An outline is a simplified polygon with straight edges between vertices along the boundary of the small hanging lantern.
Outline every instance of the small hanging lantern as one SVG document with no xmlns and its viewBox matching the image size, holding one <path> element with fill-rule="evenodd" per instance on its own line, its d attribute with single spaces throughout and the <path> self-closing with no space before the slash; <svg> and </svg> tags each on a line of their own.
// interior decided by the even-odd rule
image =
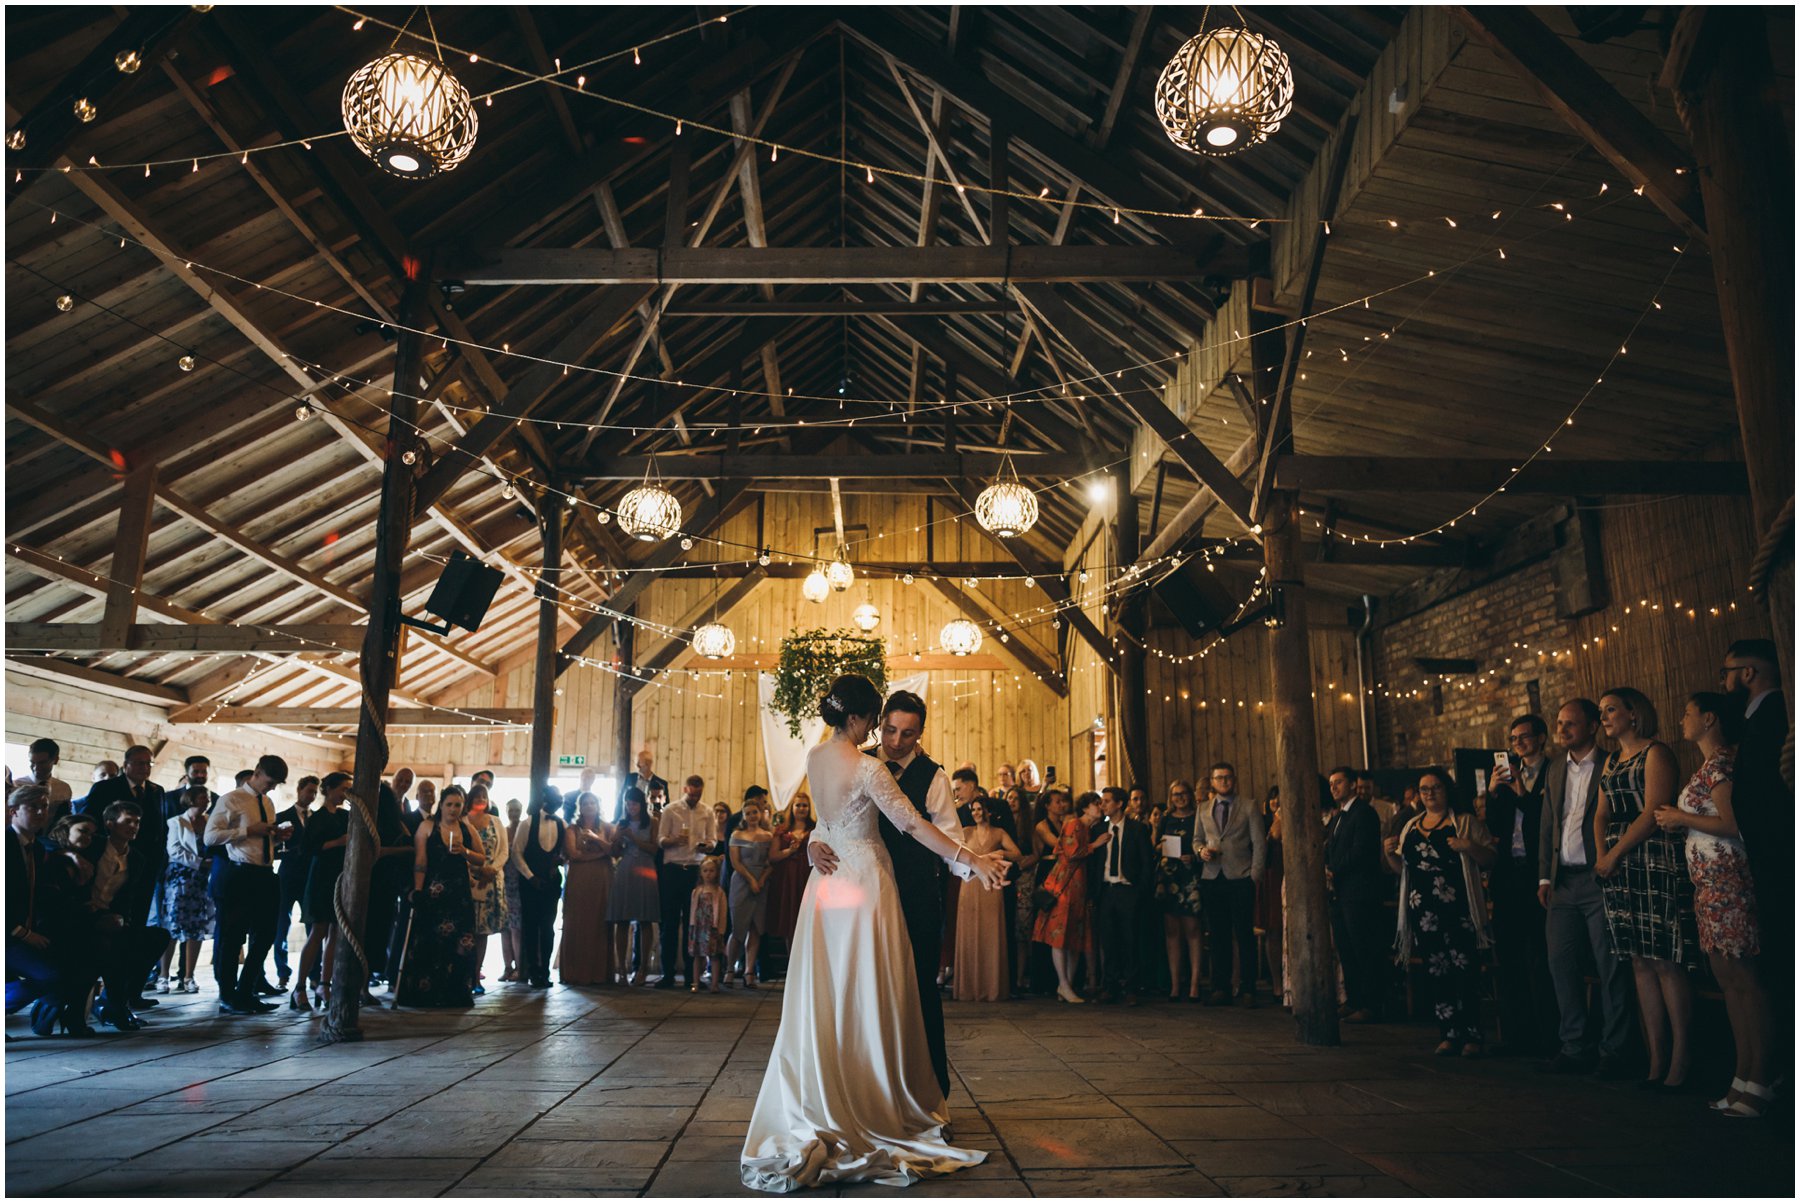
<svg viewBox="0 0 1800 1203">
<path fill-rule="evenodd" d="M 1230 155 L 1265 141 L 1292 112 L 1294 86 L 1292 70 L 1285 54 L 1273 41 L 1245 28 L 1223 27 L 1203 31 L 1183 45 L 1163 70 L 1155 91 L 1155 110 L 1172 142 L 1190 152 L 1216 157 Z"/>
<path fill-rule="evenodd" d="M 805 600 L 815 603 L 823 603 L 830 594 L 830 585 L 824 572 L 816 568 L 803 579 L 802 593 Z"/>
<path fill-rule="evenodd" d="M 346 129 L 355 145 L 390 174 L 406 178 L 425 178 L 454 169 L 470 155 L 476 139 L 478 123 L 469 91 L 438 61 L 398 52 L 385 55 L 361 67 L 347 82 L 340 104 Z"/>
<path fill-rule="evenodd" d="M 716 621 L 711 621 L 697 628 L 690 642 L 695 653 L 704 658 L 715 660 L 731 655 L 735 649 L 735 635 L 728 627 Z"/>
<path fill-rule="evenodd" d="M 852 620 L 857 627 L 865 632 L 872 632 L 878 627 L 881 620 L 881 611 L 871 602 L 862 603 L 853 611 Z"/>
<path fill-rule="evenodd" d="M 841 548 L 836 557 L 825 569 L 825 576 L 832 590 L 838 592 L 845 592 L 854 581 L 854 571 L 845 558 Z"/>
<path fill-rule="evenodd" d="M 968 656 L 978 651 L 982 644 L 983 637 L 979 627 L 973 622 L 967 619 L 958 618 L 946 624 L 940 633 L 940 644 L 944 650 L 955 656 Z"/>
<path fill-rule="evenodd" d="M 1008 456 L 1003 459 L 1001 469 L 994 482 L 978 496 L 975 507 L 975 517 L 983 528 L 1001 538 L 1015 537 L 1028 532 L 1038 519 L 1039 507 L 1035 493 L 1020 482 Z"/>
<path fill-rule="evenodd" d="M 616 509 L 620 528 L 640 541 L 657 542 L 670 538 L 678 532 L 684 513 L 679 500 L 653 475 L 655 468 L 653 459 L 643 483 L 625 494 Z"/>
</svg>

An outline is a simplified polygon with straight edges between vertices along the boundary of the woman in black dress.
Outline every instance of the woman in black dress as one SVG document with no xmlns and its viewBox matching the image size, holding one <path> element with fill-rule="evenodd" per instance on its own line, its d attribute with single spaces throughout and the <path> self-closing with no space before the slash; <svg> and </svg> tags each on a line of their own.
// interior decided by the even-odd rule
<svg viewBox="0 0 1800 1203">
<path fill-rule="evenodd" d="M 1482 869 L 1495 859 L 1494 838 L 1460 798 L 1449 775 L 1435 768 L 1422 773 L 1418 789 L 1423 809 L 1382 845 L 1389 867 L 1400 875 L 1399 923 L 1396 939 L 1396 958 L 1403 966 L 1414 953 L 1423 963 L 1441 1039 L 1435 1051 L 1440 1056 L 1479 1057 L 1484 1042 L 1479 1017 L 1479 987 L 1483 952 L 1489 945 L 1486 901 L 1481 882 Z"/>
<path fill-rule="evenodd" d="M 421 822 L 415 838 L 412 914 L 396 995 L 397 1006 L 428 1007 L 472 1007 L 473 959 L 477 943 L 474 905 L 471 893 L 470 865 L 482 860 L 480 836 L 463 820 L 465 797 L 460 787 L 447 787 L 439 799 L 437 817 Z"/>
<path fill-rule="evenodd" d="M 301 953 L 295 987 L 290 999 L 290 1010 L 309 1013 L 314 1009 L 307 993 L 307 983 L 312 980 L 323 951 L 325 966 L 335 963 L 337 931 L 334 902 L 337 881 L 345 862 L 350 813 L 343 804 L 353 780 L 349 773 L 333 772 L 321 781 L 322 805 L 306 824 L 305 840 L 308 869 L 301 902 L 302 920 L 307 929 L 307 941 Z M 324 974 L 319 993 L 319 1006 L 327 1005 L 331 975 Z"/>
<path fill-rule="evenodd" d="M 1192 784 L 1178 779 L 1168 787 L 1169 808 L 1154 824 L 1152 836 L 1158 855 L 1154 897 L 1163 916 L 1165 945 L 1169 970 L 1170 1002 L 1178 1002 L 1180 995 L 1182 953 L 1185 946 L 1190 967 L 1188 1002 L 1201 1002 L 1201 922 L 1202 908 L 1198 886 L 1200 878 L 1195 861 L 1195 828 L 1198 813 Z M 1172 838 L 1179 840 L 1179 856 L 1166 856 L 1165 840 Z"/>
</svg>

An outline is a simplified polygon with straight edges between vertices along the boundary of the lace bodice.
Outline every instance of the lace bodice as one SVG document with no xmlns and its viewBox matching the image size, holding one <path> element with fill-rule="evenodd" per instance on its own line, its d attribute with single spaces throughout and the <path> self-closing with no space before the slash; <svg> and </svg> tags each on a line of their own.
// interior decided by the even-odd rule
<svg viewBox="0 0 1800 1203">
<path fill-rule="evenodd" d="M 877 814 L 884 814 L 899 831 L 909 835 L 924 819 L 905 796 L 879 759 L 859 753 L 844 740 L 834 738 L 808 751 L 808 781 L 811 786 L 821 841 L 836 849 L 851 842 L 880 842 Z"/>
</svg>

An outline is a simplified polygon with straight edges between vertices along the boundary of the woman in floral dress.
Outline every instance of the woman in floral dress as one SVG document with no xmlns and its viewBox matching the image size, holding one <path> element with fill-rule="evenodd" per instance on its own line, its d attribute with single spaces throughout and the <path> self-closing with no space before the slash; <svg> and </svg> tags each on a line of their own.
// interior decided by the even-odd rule
<svg viewBox="0 0 1800 1203">
<path fill-rule="evenodd" d="M 1163 918 L 1165 948 L 1168 961 L 1171 1003 L 1180 999 L 1182 953 L 1185 947 L 1190 965 L 1188 1001 L 1200 1003 L 1202 974 L 1200 875 L 1195 860 L 1195 833 L 1198 813 L 1192 784 L 1182 779 L 1171 783 L 1168 790 L 1169 807 L 1152 824 L 1152 841 L 1158 855 L 1155 883 L 1155 900 Z M 1164 855 L 1166 838 L 1177 837 L 1181 853 L 1175 857 Z"/>
<path fill-rule="evenodd" d="M 1034 941 L 1048 945 L 1059 982 L 1057 992 L 1064 1002 L 1078 1004 L 1086 1001 L 1073 989 L 1072 978 L 1076 960 L 1088 947 L 1088 916 L 1085 859 L 1107 841 L 1109 834 L 1090 842 L 1089 833 L 1092 823 L 1088 814 L 1098 815 L 1098 794 L 1084 794 L 1078 805 L 1079 812 L 1065 820 L 1055 848 L 1055 862 L 1042 887 L 1057 896 L 1053 906 L 1039 913 L 1033 933 Z"/>
<path fill-rule="evenodd" d="M 470 891 L 471 863 L 482 861 L 480 836 L 462 819 L 466 796 L 458 786 L 445 788 L 435 818 L 422 821 L 415 836 L 414 890 L 410 924 L 395 1001 L 403 1007 L 470 1007 L 477 939 L 474 907 Z"/>
<path fill-rule="evenodd" d="M 1483 1044 L 1479 1013 L 1479 991 L 1482 951 L 1489 946 L 1486 900 L 1481 887 L 1481 870 L 1496 857 L 1493 841 L 1485 826 L 1455 803 L 1454 784 L 1446 773 L 1432 768 L 1422 773 L 1418 789 L 1424 809 L 1382 846 L 1390 868 L 1400 873 L 1400 910 L 1396 944 L 1397 959 L 1403 966 L 1415 953 L 1423 964 L 1441 1039 L 1435 1051 L 1439 1056 L 1479 1057 Z"/>
<path fill-rule="evenodd" d="M 1703 692 L 1689 696 L 1681 722 L 1682 735 L 1697 745 L 1706 759 L 1679 796 L 1678 805 L 1658 808 L 1653 815 L 1662 831 L 1686 831 L 1686 860 L 1693 885 L 1697 939 L 1723 992 L 1737 1050 L 1735 1075 L 1728 1093 L 1712 1105 L 1732 1118 L 1760 1118 L 1772 1097 L 1772 1014 L 1766 987 L 1756 967 L 1760 935 L 1754 887 L 1732 804 L 1733 751 L 1744 726 L 1741 701 L 1725 693 Z"/>
</svg>

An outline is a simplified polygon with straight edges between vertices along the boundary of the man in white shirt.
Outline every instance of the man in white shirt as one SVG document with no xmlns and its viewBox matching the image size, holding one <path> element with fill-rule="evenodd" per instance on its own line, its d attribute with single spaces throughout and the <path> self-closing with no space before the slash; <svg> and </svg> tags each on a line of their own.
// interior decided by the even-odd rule
<svg viewBox="0 0 1800 1203">
<path fill-rule="evenodd" d="M 34 783 L 44 786 L 48 790 L 50 810 L 46 830 L 53 826 L 57 820 L 71 811 L 72 789 L 68 784 L 53 775 L 53 770 L 60 758 L 60 747 L 53 739 L 41 738 L 30 743 L 28 754 L 31 772 L 15 780 L 15 787 Z"/>
<path fill-rule="evenodd" d="M 229 1015 L 255 1014 L 274 1009 L 248 988 L 261 969 L 274 941 L 280 891 L 272 865 L 274 844 L 291 836 L 292 828 L 278 824 L 269 792 L 287 779 L 287 765 L 281 757 L 265 754 L 242 785 L 221 797 L 206 822 L 205 843 L 223 849 L 227 860 L 211 883 L 218 916 L 213 958 L 220 996 L 219 1011 Z M 240 976 L 238 951 L 249 940 Z"/>
<path fill-rule="evenodd" d="M 1596 854 L 1592 820 L 1598 803 L 1602 757 L 1596 745 L 1600 713 L 1593 701 L 1581 697 L 1566 704 L 1558 711 L 1555 727 L 1559 749 L 1545 769 L 1544 809 L 1539 838 L 1539 900 L 1548 911 L 1547 938 L 1550 972 L 1558 1001 L 1560 1050 L 1545 1068 L 1551 1073 L 1578 1073 L 1597 1069 L 1597 1076 L 1612 1081 L 1628 1074 L 1625 1059 L 1632 1020 L 1629 974 L 1623 960 L 1612 956 L 1601 890 L 1594 873 Z M 1591 959 L 1599 983 L 1603 1025 L 1597 1052 L 1586 1038 L 1587 1016 L 1586 963 Z"/>
<path fill-rule="evenodd" d="M 677 966 L 684 964 L 685 931 L 692 892 L 698 882 L 699 865 L 707 858 L 706 848 L 718 841 L 712 808 L 700 805 L 705 781 L 698 775 L 690 775 L 683 784 L 681 797 L 665 807 L 659 821 L 658 842 L 663 854 L 658 873 L 661 920 L 661 949 L 664 971 L 657 988 L 674 989 Z"/>
</svg>

